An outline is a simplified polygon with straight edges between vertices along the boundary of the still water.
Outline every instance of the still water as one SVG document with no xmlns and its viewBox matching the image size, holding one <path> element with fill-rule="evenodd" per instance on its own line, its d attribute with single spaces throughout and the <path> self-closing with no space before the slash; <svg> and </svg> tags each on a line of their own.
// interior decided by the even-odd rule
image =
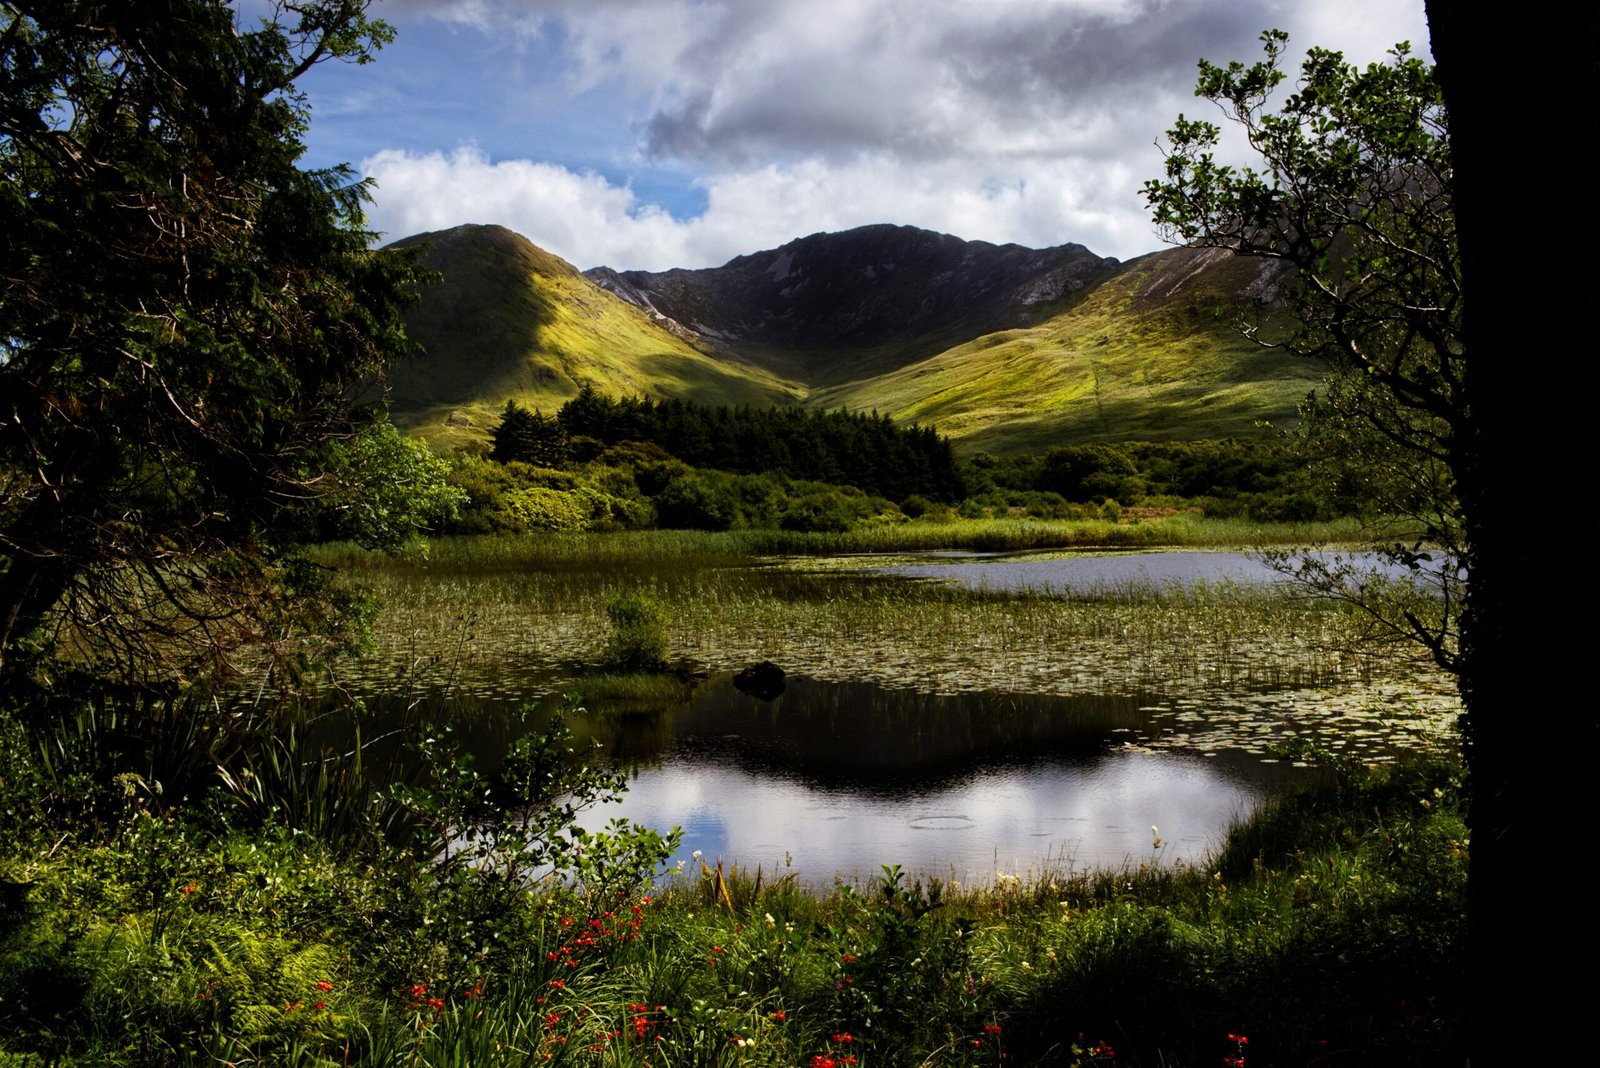
<svg viewBox="0 0 1600 1068">
<path fill-rule="evenodd" d="M 1251 609 L 1246 602 L 1124 599 L 1115 593 L 1141 583 L 1163 588 L 1276 577 L 1257 558 L 1243 553 L 1164 552 L 993 557 L 965 554 L 661 568 L 660 574 L 521 570 L 404 577 L 384 592 L 391 605 L 378 650 L 341 681 L 379 714 L 365 736 L 403 738 L 419 703 L 455 719 L 480 759 L 492 763 L 517 729 L 513 709 L 583 689 L 606 633 L 600 606 L 622 582 L 649 586 L 676 622 L 673 654 L 699 671 L 654 700 L 592 699 L 575 728 L 632 780 L 624 800 L 584 815 L 593 829 L 620 815 L 663 831 L 683 828 L 682 858 L 791 871 L 810 884 L 876 876 L 881 864 L 957 881 L 1145 862 L 1201 862 L 1233 820 L 1308 771 L 1282 748 L 1302 743 L 1370 762 L 1448 727 L 1456 704 L 1451 686 L 1428 669 L 1328 649 L 1320 616 Z M 735 687 L 734 671 L 766 658 L 789 670 L 781 691 L 758 696 Z M 929 579 L 1021 596 L 959 601 L 925 584 Z M 1076 601 L 1063 590 L 1109 589 L 1111 599 Z M 438 663 L 435 683 L 418 666 Z"/>
<path fill-rule="evenodd" d="M 992 881 L 996 876 L 1202 860 L 1230 823 L 1299 772 L 1285 764 L 1266 764 L 1246 753 L 1155 753 L 1139 748 L 1159 719 L 1142 697 L 1056 697 L 984 694 L 941 696 L 790 678 L 783 694 L 768 701 L 740 692 L 726 675 L 708 680 L 650 731 L 664 744 L 658 756 L 633 762 L 632 784 L 622 803 L 593 810 L 583 822 L 594 828 L 619 815 L 658 829 L 681 826 L 685 836 L 679 856 L 695 871 L 693 853 L 777 874 L 792 869 L 808 884 L 874 877 L 883 863 L 946 879 Z"/>
<path fill-rule="evenodd" d="M 1109 553 L 941 554 L 936 558 L 871 568 L 876 573 L 911 579 L 936 580 L 992 592 L 1085 593 L 1145 589 L 1191 589 L 1201 584 L 1294 585 L 1294 569 L 1303 559 L 1334 569 L 1348 567 L 1363 575 L 1379 575 L 1392 580 L 1409 579 L 1437 589 L 1441 566 L 1429 560 L 1414 574 L 1371 553 L 1308 552 L 1288 559 L 1286 566 L 1273 564 L 1260 554 L 1235 551 L 1169 551 Z"/>
</svg>

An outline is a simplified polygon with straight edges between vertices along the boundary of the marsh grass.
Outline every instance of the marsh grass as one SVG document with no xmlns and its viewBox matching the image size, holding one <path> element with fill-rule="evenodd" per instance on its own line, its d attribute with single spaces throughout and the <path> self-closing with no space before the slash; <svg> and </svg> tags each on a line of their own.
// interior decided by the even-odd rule
<svg viewBox="0 0 1600 1068">
<path fill-rule="evenodd" d="M 1239 746 L 1266 759 L 1266 742 L 1292 736 L 1323 738 L 1334 751 L 1379 754 L 1447 738 L 1458 706 L 1450 680 L 1434 667 L 1367 640 L 1365 619 L 1345 606 L 1299 595 L 1295 588 L 1217 583 L 1161 588 L 1126 583 L 1070 593 L 970 590 L 770 557 L 741 555 L 726 536 L 654 532 L 642 535 L 555 535 L 545 541 L 489 538 L 447 544 L 426 560 L 387 561 L 353 569 L 353 578 L 386 605 L 375 625 L 373 653 L 334 663 L 332 680 L 360 694 L 452 691 L 458 704 L 519 701 L 579 691 L 602 706 L 612 699 L 637 709 L 649 703 L 637 684 L 584 681 L 608 657 L 606 604 L 619 596 L 644 596 L 659 605 L 666 620 L 664 660 L 680 669 L 731 673 L 763 660 L 820 682 L 862 682 L 935 694 L 990 692 L 1058 696 L 1135 694 L 1152 697 L 1157 729 L 1148 746 L 1206 751 Z"/>
<path fill-rule="evenodd" d="M 1310 523 L 1266 523 L 1181 513 L 1137 522 L 995 518 L 860 525 L 843 532 L 807 532 L 776 530 L 741 530 L 718 532 L 659 530 L 600 533 L 560 532 L 433 539 L 425 550 L 395 559 L 344 544 L 319 548 L 319 560 L 342 568 L 363 571 L 425 567 L 433 572 L 537 568 L 551 570 L 629 569 L 691 558 L 705 567 L 763 556 L 958 550 L 1002 552 L 1059 548 L 1116 548 L 1195 547 L 1248 549 L 1274 545 L 1363 544 L 1363 526 L 1353 519 Z"/>
</svg>

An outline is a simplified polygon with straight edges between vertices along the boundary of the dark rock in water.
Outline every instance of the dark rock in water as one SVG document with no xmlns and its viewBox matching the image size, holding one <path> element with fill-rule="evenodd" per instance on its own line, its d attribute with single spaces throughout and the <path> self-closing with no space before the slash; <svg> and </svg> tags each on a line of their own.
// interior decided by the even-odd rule
<svg viewBox="0 0 1600 1068">
<path fill-rule="evenodd" d="M 733 679 L 734 686 L 742 692 L 761 700 L 770 701 L 782 695 L 786 687 L 784 670 L 769 661 L 762 661 L 739 672 Z"/>
</svg>

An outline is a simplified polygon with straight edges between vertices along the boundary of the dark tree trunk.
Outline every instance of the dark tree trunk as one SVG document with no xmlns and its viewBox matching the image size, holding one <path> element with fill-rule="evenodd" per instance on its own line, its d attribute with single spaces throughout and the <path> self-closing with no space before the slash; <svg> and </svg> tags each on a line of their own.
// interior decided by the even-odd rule
<svg viewBox="0 0 1600 1068">
<path fill-rule="evenodd" d="M 27 670 L 27 660 L 16 644 L 30 636 L 65 594 L 72 577 L 72 566 L 62 533 L 61 514 L 56 497 L 41 493 L 4 532 L 7 541 L 22 548 L 10 555 L 9 566 L 0 569 L 0 701 L 19 696 L 22 678 Z"/>
<path fill-rule="evenodd" d="M 1594 441 L 1570 442 L 1591 419 L 1577 378 L 1593 356 L 1593 265 L 1563 212 L 1584 212 L 1592 168 L 1583 158 L 1597 145 L 1593 92 L 1600 21 L 1592 6 L 1564 10 L 1561 18 L 1427 0 L 1432 47 L 1448 110 L 1455 175 L 1454 201 L 1463 267 L 1469 433 L 1456 464 L 1469 544 L 1470 580 L 1462 659 L 1471 824 L 1469 1037 L 1474 1063 L 1565 1063 L 1593 1001 L 1596 927 L 1592 917 L 1593 880 L 1585 874 L 1596 839 L 1588 769 L 1600 729 L 1578 645 L 1592 632 L 1593 586 L 1584 545 L 1549 541 L 1552 528 L 1575 517 L 1565 510 L 1593 495 L 1589 483 L 1574 484 L 1572 461 L 1593 456 Z"/>
</svg>

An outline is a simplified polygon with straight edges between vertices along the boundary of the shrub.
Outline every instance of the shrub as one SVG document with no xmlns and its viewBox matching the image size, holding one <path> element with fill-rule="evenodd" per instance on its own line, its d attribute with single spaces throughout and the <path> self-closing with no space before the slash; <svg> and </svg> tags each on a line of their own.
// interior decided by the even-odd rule
<svg viewBox="0 0 1600 1068">
<path fill-rule="evenodd" d="M 619 670 L 640 671 L 656 671 L 664 668 L 667 649 L 666 616 L 658 601 L 648 594 L 636 590 L 620 592 L 606 604 L 606 612 L 612 627 L 604 655 L 605 666 Z"/>
</svg>

